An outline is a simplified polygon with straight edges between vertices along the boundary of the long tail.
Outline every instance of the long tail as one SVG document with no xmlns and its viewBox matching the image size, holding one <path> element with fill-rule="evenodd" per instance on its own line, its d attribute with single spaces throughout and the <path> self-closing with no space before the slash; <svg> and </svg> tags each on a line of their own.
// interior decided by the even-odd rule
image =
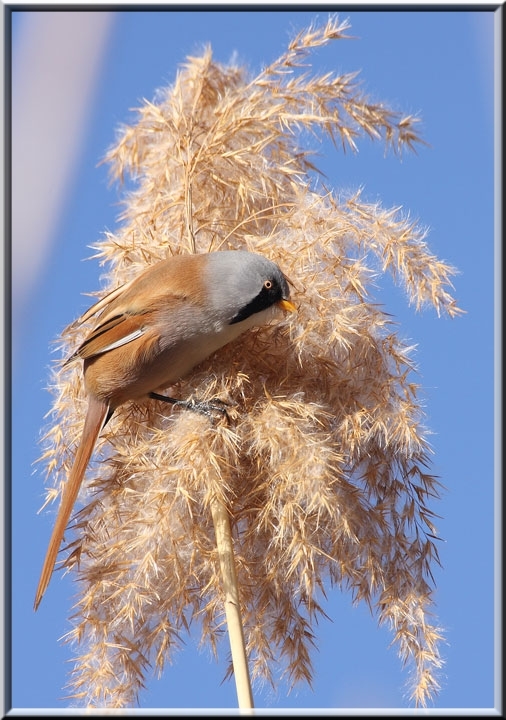
<svg viewBox="0 0 506 720">
<path fill-rule="evenodd" d="M 90 398 L 82 436 L 72 468 L 62 496 L 61 503 L 49 543 L 36 592 L 33 610 L 37 610 L 41 600 L 49 584 L 54 568 L 61 543 L 89 461 L 99 434 L 109 417 L 109 406 L 91 396 Z"/>
</svg>

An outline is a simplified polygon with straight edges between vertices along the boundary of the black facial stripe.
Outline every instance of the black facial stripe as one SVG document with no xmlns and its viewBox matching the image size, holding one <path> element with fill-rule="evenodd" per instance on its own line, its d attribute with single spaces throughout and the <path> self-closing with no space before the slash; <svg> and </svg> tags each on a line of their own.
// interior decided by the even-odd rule
<svg viewBox="0 0 506 720">
<path fill-rule="evenodd" d="M 249 303 L 238 312 L 230 322 L 231 325 L 242 321 L 257 313 L 270 307 L 282 299 L 282 290 L 276 282 L 272 282 L 272 286 L 269 288 L 263 287 L 259 294 Z"/>
</svg>

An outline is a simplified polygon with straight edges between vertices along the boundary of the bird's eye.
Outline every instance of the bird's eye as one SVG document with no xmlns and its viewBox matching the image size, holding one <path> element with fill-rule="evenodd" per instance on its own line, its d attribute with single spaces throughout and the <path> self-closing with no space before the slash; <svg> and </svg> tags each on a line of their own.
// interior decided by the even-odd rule
<svg viewBox="0 0 506 720">
<path fill-rule="evenodd" d="M 264 288 L 268 290 L 269 290 L 272 288 L 273 284 L 271 280 L 266 280 L 264 283 Z"/>
</svg>

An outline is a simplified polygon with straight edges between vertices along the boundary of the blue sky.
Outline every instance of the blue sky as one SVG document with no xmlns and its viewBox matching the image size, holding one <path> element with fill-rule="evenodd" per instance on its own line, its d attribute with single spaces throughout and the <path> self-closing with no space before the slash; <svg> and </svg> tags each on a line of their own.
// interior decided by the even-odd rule
<svg viewBox="0 0 506 720">
<path fill-rule="evenodd" d="M 417 315 L 402 293 L 385 278 L 377 297 L 399 321 L 399 334 L 417 345 L 418 380 L 425 390 L 425 407 L 435 455 L 433 469 L 447 489 L 433 508 L 440 516 L 442 568 L 435 568 L 437 615 L 447 633 L 443 687 L 435 708 L 492 708 L 494 704 L 494 220 L 493 12 L 409 11 L 403 8 L 396 11 L 347 11 L 356 39 L 334 43 L 312 56 L 314 71 L 360 71 L 367 92 L 403 111 L 420 114 L 427 146 L 401 159 L 385 154 L 380 144 L 361 140 L 358 155 L 344 155 L 329 143 L 314 144 L 328 184 L 337 190 L 362 187 L 365 199 L 403 208 L 430 230 L 427 241 L 434 253 L 459 269 L 454 292 L 467 314 L 457 319 L 438 318 L 433 310 Z M 30 166 L 30 155 L 23 168 L 34 196 L 22 199 L 37 230 L 28 231 L 24 246 L 14 217 L 13 235 L 14 259 L 12 450 L 12 686 L 14 708 L 66 708 L 65 687 L 73 651 L 58 640 L 68 631 L 73 594 L 72 578 L 55 575 L 38 613 L 33 613 L 33 597 L 55 510 L 37 514 L 44 496 L 43 473 L 34 463 L 39 454 L 38 440 L 52 399 L 47 390 L 53 343 L 60 331 L 89 305 L 83 293 L 98 290 L 101 271 L 88 246 L 117 225 L 119 191 L 108 186 L 106 166 L 97 165 L 114 139 L 118 125 L 133 118 L 131 110 L 174 79 L 178 64 L 210 42 L 216 59 L 226 63 L 235 55 L 254 72 L 280 55 L 291 37 L 317 17 L 317 13 L 297 11 L 166 11 L 132 11 L 113 13 L 102 27 L 103 53 L 97 53 L 95 73 L 86 86 L 68 63 L 69 112 L 74 91 L 89 93 L 78 124 L 62 123 L 71 130 L 68 151 L 63 136 L 51 137 L 51 128 L 38 122 L 40 107 L 30 117 L 29 131 L 49 152 L 42 167 Z M 324 608 L 332 620 L 319 622 L 313 690 L 301 685 L 288 696 L 283 686 L 276 695 L 268 688 L 255 688 L 256 706 L 274 708 L 405 708 L 404 684 L 407 679 L 386 628 L 379 629 L 365 606 L 352 607 L 349 595 L 334 590 Z M 198 652 L 198 627 L 160 679 L 151 678 L 140 700 L 143 708 L 236 708 L 235 684 L 223 680 L 229 647 L 223 642 L 218 664 L 207 650 Z M 31 54 L 24 76 L 19 69 L 27 55 L 29 31 L 36 33 L 42 12 L 15 12 L 13 16 L 13 98 L 23 76 L 42 82 L 41 59 Z M 27 287 L 16 286 L 17 270 L 40 252 L 41 258 Z M 55 212 L 45 231 L 37 207 L 54 202 Z M 60 153 L 71 159 L 65 174 L 55 178 Z M 21 158 L 13 149 L 14 170 Z M 318 12 L 324 22 L 328 12 Z"/>
</svg>

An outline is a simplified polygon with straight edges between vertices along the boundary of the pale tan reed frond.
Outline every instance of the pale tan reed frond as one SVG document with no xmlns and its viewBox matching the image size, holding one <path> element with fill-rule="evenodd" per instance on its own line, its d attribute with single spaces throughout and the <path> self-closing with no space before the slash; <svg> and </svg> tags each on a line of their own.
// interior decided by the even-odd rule
<svg viewBox="0 0 506 720">
<path fill-rule="evenodd" d="M 373 284 L 387 271 L 405 287 L 409 301 L 454 316 L 460 312 L 451 294 L 452 268 L 429 252 L 423 231 L 398 211 L 364 203 L 359 194 L 345 198 L 315 190 L 313 157 L 306 146 L 310 131 L 351 149 L 366 135 L 399 151 L 420 142 L 415 119 L 369 101 L 354 75 L 312 75 L 308 59 L 313 48 L 346 37 L 347 24 L 333 18 L 324 27 L 312 27 L 298 35 L 280 58 L 252 78 L 244 68 L 215 63 L 210 49 L 182 65 L 173 85 L 139 108 L 135 123 L 122 128 L 106 159 L 114 180 L 132 179 L 135 189 L 126 195 L 119 229 L 95 243 L 96 257 L 107 266 L 110 289 L 130 279 L 142 268 L 172 254 L 244 248 L 261 252 L 279 263 L 291 282 L 298 313 L 277 326 L 252 331 L 208 360 L 170 391 L 181 397 L 220 398 L 230 404 L 230 424 L 174 410 L 153 401 L 122 406 L 107 426 L 87 478 L 66 561 L 78 577 L 79 589 L 69 640 L 78 649 L 69 685 L 74 697 L 87 706 L 119 708 L 135 703 L 151 667 L 163 669 L 192 620 L 200 622 L 204 641 L 216 650 L 223 626 L 219 567 L 210 504 L 217 498 L 228 511 L 233 531 L 246 637 L 254 678 L 311 682 L 315 618 L 325 612 L 325 595 L 333 584 L 369 605 L 380 623 L 388 623 L 401 658 L 412 667 L 412 700 L 423 706 L 437 693 L 441 631 L 429 621 L 433 605 L 432 567 L 439 561 L 432 504 L 440 486 L 429 470 L 430 453 L 410 349 L 401 342 L 387 314 L 374 302 Z M 47 497 L 54 500 L 64 484 L 82 425 L 85 405 L 79 370 L 56 367 L 52 381 L 55 398 L 43 456 L 52 484 Z M 68 327 L 61 340 L 70 354 L 87 328 Z"/>
</svg>

